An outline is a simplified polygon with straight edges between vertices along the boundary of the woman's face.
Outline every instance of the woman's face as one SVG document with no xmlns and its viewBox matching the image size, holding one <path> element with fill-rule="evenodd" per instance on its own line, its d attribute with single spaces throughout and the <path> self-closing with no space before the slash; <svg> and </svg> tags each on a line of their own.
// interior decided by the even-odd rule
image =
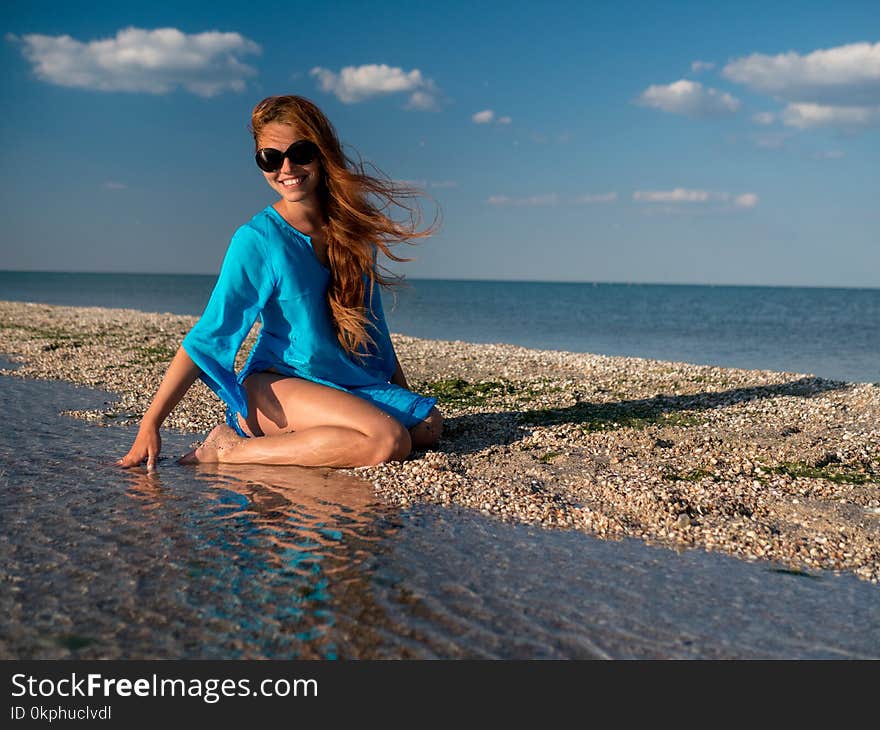
<svg viewBox="0 0 880 730">
<path fill-rule="evenodd" d="M 274 190 L 287 202 L 317 202 L 316 195 L 322 172 L 320 157 L 305 165 L 297 165 L 291 162 L 289 158 L 285 157 L 282 167 L 274 172 L 261 171 L 270 187 Z M 264 126 L 258 138 L 258 148 L 273 148 L 283 152 L 292 144 L 300 139 L 292 126 L 278 122 L 270 122 Z"/>
</svg>

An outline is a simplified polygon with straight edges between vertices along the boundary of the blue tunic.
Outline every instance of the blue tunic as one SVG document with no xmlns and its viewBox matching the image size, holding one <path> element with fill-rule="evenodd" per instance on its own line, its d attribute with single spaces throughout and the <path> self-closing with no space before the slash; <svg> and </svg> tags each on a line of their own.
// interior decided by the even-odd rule
<svg viewBox="0 0 880 730">
<path fill-rule="evenodd" d="M 369 277 L 365 276 L 366 288 L 364 304 L 369 322 L 366 329 L 376 342 L 365 349 L 368 355 L 360 362 L 346 352 L 337 339 L 326 294 L 331 272 L 318 261 L 309 237 L 294 228 L 270 205 L 235 232 L 228 248 L 217 281 L 202 317 L 184 338 L 182 347 L 201 370 L 200 377 L 227 405 L 227 421 L 240 432 L 235 414 L 248 418 L 247 394 L 242 383 L 249 374 L 272 368 L 286 375 L 297 376 L 361 396 L 403 421 L 408 428 L 423 420 L 437 401 L 389 383 L 396 369 L 395 355 L 383 311 L 378 284 L 370 291 Z M 234 364 L 237 353 L 258 315 L 263 326 L 241 373 L 236 376 Z"/>
</svg>

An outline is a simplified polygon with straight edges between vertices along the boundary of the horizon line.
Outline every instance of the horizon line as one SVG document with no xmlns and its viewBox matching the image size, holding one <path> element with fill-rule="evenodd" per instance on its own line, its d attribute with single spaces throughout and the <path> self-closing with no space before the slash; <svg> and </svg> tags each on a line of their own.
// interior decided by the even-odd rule
<svg viewBox="0 0 880 730">
<path fill-rule="evenodd" d="M 403 281 L 437 281 L 450 282 L 495 283 L 550 284 L 641 286 L 673 286 L 751 288 L 785 288 L 830 289 L 880 290 L 880 285 L 781 284 L 698 282 L 670 282 L 623 280 L 564 280 L 542 279 L 496 279 L 474 278 L 422 277 L 403 277 Z M 99 275 L 140 276 L 187 276 L 216 277 L 219 273 L 206 273 L 107 271 L 36 270 L 0 269 L 0 274 L 76 274 Z"/>
</svg>

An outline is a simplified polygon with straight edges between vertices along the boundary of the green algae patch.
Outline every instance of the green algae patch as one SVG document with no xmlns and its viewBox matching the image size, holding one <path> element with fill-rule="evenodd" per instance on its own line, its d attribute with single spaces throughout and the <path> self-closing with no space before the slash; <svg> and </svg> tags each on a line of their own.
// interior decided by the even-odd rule
<svg viewBox="0 0 880 730">
<path fill-rule="evenodd" d="M 551 425 L 567 423 L 578 424 L 586 433 L 624 428 L 643 429 L 652 426 L 664 426 L 687 427 L 705 423 L 705 418 L 686 411 L 667 411 L 656 405 L 638 403 L 628 404 L 579 402 L 573 406 L 562 408 L 542 409 L 523 411 L 519 416 L 521 423 L 529 425 Z"/>
<path fill-rule="evenodd" d="M 169 347 L 157 345 L 148 346 L 133 348 L 140 362 L 146 364 L 151 364 L 164 363 L 170 361 L 175 355 L 177 350 Z"/>
<path fill-rule="evenodd" d="M 804 478 L 821 479 L 840 484 L 862 484 L 880 481 L 880 475 L 874 474 L 841 464 L 818 466 L 811 465 L 804 462 L 784 462 L 776 466 L 765 466 L 761 468 L 766 472 L 786 475 L 795 478 Z"/>
<path fill-rule="evenodd" d="M 679 472 L 672 470 L 668 470 L 664 472 L 663 477 L 664 481 L 678 481 L 697 482 L 705 478 L 711 478 L 718 481 L 711 470 L 697 468 L 684 472 Z"/>
<path fill-rule="evenodd" d="M 27 339 L 34 341 L 44 340 L 49 342 L 42 346 L 42 351 L 46 352 L 66 348 L 78 348 L 83 346 L 82 335 L 59 329 L 41 327 L 19 324 L 0 323 L 0 329 L 9 330 L 17 330 L 27 335 Z"/>
<path fill-rule="evenodd" d="M 436 397 L 443 403 L 462 406 L 481 405 L 496 397 L 522 394 L 527 392 L 527 389 L 505 380 L 470 382 L 461 378 L 453 378 L 429 382 L 420 389 L 427 395 Z"/>
</svg>

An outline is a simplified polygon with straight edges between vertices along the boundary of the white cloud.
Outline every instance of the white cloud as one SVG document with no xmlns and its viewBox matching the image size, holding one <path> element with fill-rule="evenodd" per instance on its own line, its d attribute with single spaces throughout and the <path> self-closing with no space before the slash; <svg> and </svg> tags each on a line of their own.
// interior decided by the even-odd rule
<svg viewBox="0 0 880 730">
<path fill-rule="evenodd" d="M 577 204 L 596 204 L 616 202 L 618 196 L 616 192 L 608 192 L 610 193 L 592 194 L 585 194 L 576 197 L 574 201 Z"/>
<path fill-rule="evenodd" d="M 880 105 L 880 42 L 873 44 L 863 42 L 814 51 L 805 55 L 792 52 L 775 55 L 755 54 L 729 62 L 721 72 L 727 78 L 756 90 L 795 103 L 813 102 L 819 104 L 846 106 Z"/>
<path fill-rule="evenodd" d="M 714 68 L 716 64 L 713 62 L 709 62 L 698 60 L 691 63 L 691 72 L 698 73 L 704 71 L 710 70 Z"/>
<path fill-rule="evenodd" d="M 841 159 L 846 156 L 846 152 L 842 150 L 828 150 L 814 153 L 813 157 L 816 159 Z"/>
<path fill-rule="evenodd" d="M 385 64 L 365 64 L 367 65 L 343 67 L 338 73 L 321 67 L 311 68 L 310 75 L 316 78 L 322 91 L 332 93 L 342 102 L 348 104 L 357 103 L 373 97 L 398 93 L 410 93 L 406 108 L 420 110 L 434 109 L 438 103 L 438 94 L 436 86 L 432 80 L 424 76 L 418 68 L 408 71 Z"/>
<path fill-rule="evenodd" d="M 112 190 L 122 190 L 127 189 L 128 186 L 126 184 L 116 181 L 106 181 L 103 186 L 105 189 Z"/>
<path fill-rule="evenodd" d="M 733 201 L 736 207 L 745 208 L 752 208 L 756 206 L 759 199 L 757 194 L 753 193 L 745 193 L 735 197 Z"/>
<path fill-rule="evenodd" d="M 633 199 L 640 202 L 704 202 L 710 199 L 710 193 L 703 190 L 691 190 L 680 188 L 667 191 L 635 191 L 633 195 Z"/>
<path fill-rule="evenodd" d="M 763 125 L 769 125 L 773 123 L 776 118 L 776 114 L 771 112 L 759 112 L 752 115 L 752 119 L 755 123 Z"/>
<path fill-rule="evenodd" d="M 758 203 L 759 199 L 757 194 L 750 192 L 738 194 L 679 188 L 671 190 L 647 191 L 634 191 L 633 200 L 647 204 L 648 213 L 678 213 L 690 203 L 697 204 L 699 209 L 710 212 L 718 212 L 754 208 Z M 586 194 L 572 197 L 562 196 L 556 193 L 523 197 L 513 197 L 505 195 L 492 195 L 487 199 L 487 203 L 494 206 L 524 207 L 529 206 L 554 206 L 562 204 L 587 205 L 594 204 L 609 204 L 618 201 L 618 194 L 614 192 Z"/>
<path fill-rule="evenodd" d="M 512 198 L 508 196 L 500 195 L 495 195 L 488 198 L 487 202 L 492 205 L 523 206 L 536 206 L 555 205 L 560 202 L 560 198 L 558 194 L 554 193 L 532 196 L 521 198 Z"/>
<path fill-rule="evenodd" d="M 412 93 L 405 107 L 406 109 L 425 110 L 430 110 L 436 108 L 437 104 L 437 100 L 433 93 L 419 90 Z"/>
<path fill-rule="evenodd" d="M 667 85 L 650 85 L 638 98 L 636 103 L 670 113 L 679 114 L 695 118 L 719 117 L 734 114 L 740 108 L 740 101 L 729 94 L 712 88 L 704 87 L 701 83 L 684 79 L 682 79 Z"/>
<path fill-rule="evenodd" d="M 737 195 L 726 192 L 717 192 L 695 189 L 676 188 L 672 190 L 650 191 L 634 191 L 633 198 L 636 202 L 668 204 L 663 207 L 654 209 L 654 212 L 670 212 L 675 210 L 675 205 L 683 203 L 729 203 L 736 208 L 752 208 L 756 206 L 759 199 L 757 194 L 749 192 Z M 725 210 L 723 206 L 716 210 Z"/>
<path fill-rule="evenodd" d="M 62 86 L 109 92 L 117 91 L 159 94 L 168 93 L 179 87 L 201 96 L 209 97 L 225 91 L 242 91 L 245 87 L 245 80 L 255 75 L 256 70 L 240 61 L 240 57 L 261 52 L 261 46 L 238 33 L 212 31 L 188 35 L 173 27 L 150 30 L 128 27 L 117 32 L 115 37 L 83 42 L 68 35 L 52 36 L 33 34 L 18 36 L 7 34 L 6 39 L 20 44 L 23 55 L 32 65 L 37 77 L 46 82 Z"/>
<path fill-rule="evenodd" d="M 501 116 L 496 118 L 495 110 L 487 109 L 478 112 L 472 115 L 471 120 L 477 124 L 489 124 L 494 122 L 497 125 L 507 125 L 511 124 L 512 120 L 510 116 Z"/>
<path fill-rule="evenodd" d="M 829 106 L 811 103 L 793 103 L 788 105 L 782 114 L 783 123 L 788 126 L 800 129 L 807 129 L 819 127 L 834 127 L 852 131 L 880 123 L 880 105 L 874 106 Z"/>
</svg>

